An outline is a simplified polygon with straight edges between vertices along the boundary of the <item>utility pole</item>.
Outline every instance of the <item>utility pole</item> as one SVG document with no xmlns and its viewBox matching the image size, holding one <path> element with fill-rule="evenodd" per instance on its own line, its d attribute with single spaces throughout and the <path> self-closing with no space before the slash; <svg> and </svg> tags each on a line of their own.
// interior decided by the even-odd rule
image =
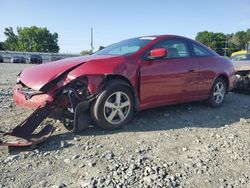
<svg viewBox="0 0 250 188">
<path fill-rule="evenodd" d="M 224 52 L 224 56 L 226 56 L 228 47 L 228 35 L 226 33 L 226 38 Z"/>
<path fill-rule="evenodd" d="M 94 49 L 93 42 L 93 28 L 91 26 L 91 52 L 92 54 Z"/>
</svg>

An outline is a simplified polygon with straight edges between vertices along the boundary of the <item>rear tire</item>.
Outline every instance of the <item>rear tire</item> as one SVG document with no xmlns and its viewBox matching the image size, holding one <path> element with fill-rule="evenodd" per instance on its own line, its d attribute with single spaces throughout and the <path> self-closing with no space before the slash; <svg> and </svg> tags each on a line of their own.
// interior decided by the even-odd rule
<svg viewBox="0 0 250 188">
<path fill-rule="evenodd" d="M 209 105 L 213 107 L 217 107 L 222 106 L 220 105 L 224 102 L 227 90 L 227 87 L 225 81 L 221 78 L 217 78 L 214 82 L 210 92 L 209 100 L 208 101 Z"/>
<path fill-rule="evenodd" d="M 95 102 L 92 106 L 91 110 L 92 118 L 96 124 L 98 126 L 104 129 L 109 130 L 113 130 L 118 129 L 129 123 L 132 119 L 132 117 L 134 113 L 134 99 L 133 94 L 131 90 L 127 84 L 123 84 L 123 81 L 119 80 L 120 81 L 116 80 L 110 82 L 106 88 L 102 91 Z"/>
</svg>

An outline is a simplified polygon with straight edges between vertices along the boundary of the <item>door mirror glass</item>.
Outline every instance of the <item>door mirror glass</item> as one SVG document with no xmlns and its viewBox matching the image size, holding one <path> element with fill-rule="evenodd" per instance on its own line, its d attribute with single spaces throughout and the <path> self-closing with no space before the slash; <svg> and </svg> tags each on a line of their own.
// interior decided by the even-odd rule
<svg viewBox="0 0 250 188">
<path fill-rule="evenodd" d="M 157 48 L 152 50 L 151 50 L 148 57 L 149 59 L 153 59 L 162 58 L 167 56 L 167 50 L 164 48 Z"/>
</svg>

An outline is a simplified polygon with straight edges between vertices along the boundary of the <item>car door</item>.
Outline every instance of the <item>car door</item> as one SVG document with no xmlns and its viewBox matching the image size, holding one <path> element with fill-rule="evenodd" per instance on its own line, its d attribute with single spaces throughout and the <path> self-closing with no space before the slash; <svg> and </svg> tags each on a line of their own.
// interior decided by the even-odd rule
<svg viewBox="0 0 250 188">
<path fill-rule="evenodd" d="M 196 96 L 197 82 L 197 74 L 199 70 L 197 63 L 192 56 L 190 50 L 188 43 L 185 39 L 167 39 L 156 44 L 151 50 L 157 48 L 165 48 L 169 54 L 164 58 L 151 60 L 149 59 L 145 59 L 141 62 L 140 75 L 140 90 L 141 108 L 148 108 L 174 103 L 178 103 L 184 101 L 192 100 Z"/>
<path fill-rule="evenodd" d="M 196 92 L 199 96 L 204 97 L 202 96 L 208 97 L 214 80 L 216 76 L 217 68 L 217 59 L 210 51 L 198 44 L 193 42 L 191 42 L 191 45 L 195 59 L 197 63 L 199 66 L 199 70 L 198 81 L 197 86 L 198 84 L 197 92 Z"/>
</svg>

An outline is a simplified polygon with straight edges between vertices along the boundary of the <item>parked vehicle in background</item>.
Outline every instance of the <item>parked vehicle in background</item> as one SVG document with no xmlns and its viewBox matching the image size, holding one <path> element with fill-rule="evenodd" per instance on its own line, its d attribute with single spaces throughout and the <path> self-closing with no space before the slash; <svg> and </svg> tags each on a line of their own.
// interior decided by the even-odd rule
<svg viewBox="0 0 250 188">
<path fill-rule="evenodd" d="M 232 59 L 235 67 L 236 75 L 236 81 L 235 90 L 238 91 L 250 91 L 250 53 L 244 53 L 246 54 L 241 54 L 235 55 Z"/>
<path fill-rule="evenodd" d="M 232 59 L 240 55 L 246 54 L 247 52 L 247 50 L 241 50 L 236 52 L 235 52 L 231 54 L 231 59 Z"/>
<path fill-rule="evenodd" d="M 0 54 L 0 63 L 3 63 L 4 61 L 2 56 Z"/>
<path fill-rule="evenodd" d="M 57 57 L 52 56 L 49 60 L 50 61 L 54 61 L 61 60 L 63 58 Z"/>
<path fill-rule="evenodd" d="M 230 58 L 234 61 L 246 61 L 250 60 L 250 53 L 246 53 L 242 54 L 238 54 Z"/>
<path fill-rule="evenodd" d="M 39 55 L 31 55 L 27 58 L 26 63 L 33 64 L 41 64 L 42 62 L 42 57 Z"/>
<path fill-rule="evenodd" d="M 12 63 L 26 63 L 26 59 L 24 57 L 20 56 L 13 56 L 10 61 Z"/>
<path fill-rule="evenodd" d="M 245 54 L 250 53 L 250 41 L 246 43 L 246 46 L 244 51 L 242 48 L 242 50 L 235 52 L 231 54 L 231 59 L 236 60 L 241 60 L 238 58 L 244 57 L 244 55 L 247 55 Z"/>
</svg>

